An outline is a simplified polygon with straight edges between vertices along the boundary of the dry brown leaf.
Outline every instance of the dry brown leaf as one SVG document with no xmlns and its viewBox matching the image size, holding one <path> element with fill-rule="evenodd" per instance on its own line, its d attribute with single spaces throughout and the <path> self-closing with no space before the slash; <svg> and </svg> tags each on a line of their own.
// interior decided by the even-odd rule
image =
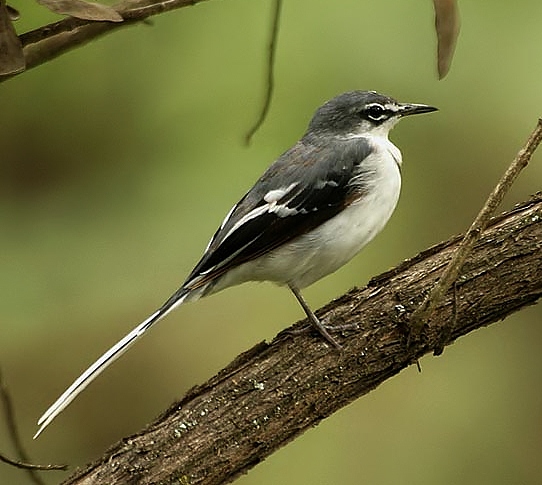
<svg viewBox="0 0 542 485">
<path fill-rule="evenodd" d="M 122 16 L 112 7 L 97 3 L 83 0 L 36 0 L 42 5 L 46 7 L 50 10 L 58 14 L 67 15 L 78 18 L 88 20 L 99 21 L 122 22 L 123 20 Z"/>
<path fill-rule="evenodd" d="M 437 62 L 439 78 L 442 79 L 448 73 L 454 53 L 456 42 L 460 28 L 459 12 L 457 0 L 433 0 L 435 12 L 435 25 L 438 43 L 437 52 Z"/>
<path fill-rule="evenodd" d="M 9 13 L 4 0 L 0 0 L 0 75 L 8 75 L 23 71 L 25 68 L 25 59 L 21 43 L 11 22 Z"/>
</svg>

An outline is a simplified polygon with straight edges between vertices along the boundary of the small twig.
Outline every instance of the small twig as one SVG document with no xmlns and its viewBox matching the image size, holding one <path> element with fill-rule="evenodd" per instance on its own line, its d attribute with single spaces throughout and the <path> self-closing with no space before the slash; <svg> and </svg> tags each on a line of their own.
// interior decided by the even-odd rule
<svg viewBox="0 0 542 485">
<path fill-rule="evenodd" d="M 67 465 L 56 465 L 52 464 L 46 465 L 38 465 L 27 463 L 30 461 L 20 439 L 16 424 L 15 415 L 12 402 L 9 392 L 3 381 L 1 371 L 0 374 L 0 399 L 2 402 L 4 413 L 9 435 L 19 459 L 20 460 L 13 460 L 0 453 L 0 460 L 13 466 L 27 470 L 32 481 L 37 485 L 45 485 L 41 478 L 36 474 L 36 470 L 67 470 Z"/>
<path fill-rule="evenodd" d="M 60 470 L 66 470 L 68 465 L 54 465 L 56 464 L 40 465 L 27 463 L 20 461 L 11 459 L 0 453 L 0 461 L 4 462 L 15 467 L 32 471 L 39 470 L 39 471 Z M 37 480 L 33 480 L 40 485 L 44 483 L 40 478 L 36 476 Z"/>
<path fill-rule="evenodd" d="M 518 153 L 490 195 L 453 255 L 452 258 L 442 276 L 433 287 L 420 306 L 414 311 L 410 320 L 410 328 L 409 343 L 418 337 L 425 322 L 442 299 L 450 286 L 456 280 L 462 266 L 481 234 L 485 230 L 492 215 L 519 174 L 527 165 L 534 152 L 542 140 L 542 119 L 539 119 L 536 127 L 523 147 Z"/>
<path fill-rule="evenodd" d="M 259 116 L 254 125 L 250 128 L 245 137 L 245 144 L 249 144 L 253 136 L 265 120 L 269 111 L 270 106 L 274 89 L 274 73 L 277 44 L 282 4 L 282 0 L 274 0 L 274 8 L 268 48 L 268 53 L 266 77 L 266 90 L 264 96 L 264 101 Z"/>
</svg>

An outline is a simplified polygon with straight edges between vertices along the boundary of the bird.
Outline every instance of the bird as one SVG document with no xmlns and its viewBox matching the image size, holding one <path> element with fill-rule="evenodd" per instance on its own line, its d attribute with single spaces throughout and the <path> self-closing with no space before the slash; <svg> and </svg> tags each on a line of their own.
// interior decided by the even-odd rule
<svg viewBox="0 0 542 485">
<path fill-rule="evenodd" d="M 436 111 L 435 107 L 423 104 L 401 103 L 390 97 L 377 92 L 356 90 L 343 93 L 326 102 L 316 110 L 303 136 L 271 164 L 253 186 L 228 213 L 208 244 L 201 258 L 180 288 L 158 309 L 106 352 L 76 379 L 39 419 L 36 437 L 105 369 L 156 323 L 180 305 L 218 292 L 226 288 L 250 281 L 269 281 L 289 288 L 302 307 L 309 321 L 327 344 L 338 349 L 342 348 L 311 310 L 300 291 L 325 276 L 334 272 L 350 260 L 385 226 L 396 206 L 400 194 L 402 154 L 388 138 L 389 132 L 402 117 Z"/>
</svg>

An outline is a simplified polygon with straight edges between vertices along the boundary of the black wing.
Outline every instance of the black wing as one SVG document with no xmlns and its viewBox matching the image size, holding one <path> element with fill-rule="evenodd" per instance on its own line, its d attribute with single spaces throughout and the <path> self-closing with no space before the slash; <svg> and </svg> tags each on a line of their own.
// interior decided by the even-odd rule
<svg viewBox="0 0 542 485">
<path fill-rule="evenodd" d="M 334 216 L 355 199 L 364 190 L 362 179 L 354 185 L 350 182 L 356 167 L 370 152 L 370 148 L 363 138 L 352 142 L 331 143 L 324 146 L 317 146 L 301 141 L 281 156 L 263 175 L 253 187 L 232 210 L 215 234 L 202 258 L 185 282 L 182 289 L 189 290 L 200 287 L 225 273 L 230 269 L 260 256 L 282 245 L 315 228 Z"/>
</svg>

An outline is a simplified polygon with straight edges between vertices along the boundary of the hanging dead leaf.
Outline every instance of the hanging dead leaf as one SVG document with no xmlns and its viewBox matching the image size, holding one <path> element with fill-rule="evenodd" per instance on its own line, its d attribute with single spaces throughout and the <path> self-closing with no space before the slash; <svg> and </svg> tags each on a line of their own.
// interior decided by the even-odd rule
<svg viewBox="0 0 542 485">
<path fill-rule="evenodd" d="M 97 3 L 83 0 L 37 0 L 39 4 L 43 5 L 53 12 L 63 15 L 67 15 L 78 18 L 88 20 L 99 21 L 122 22 L 123 20 L 122 16 L 112 7 Z"/>
<path fill-rule="evenodd" d="M 23 71 L 25 68 L 25 59 L 21 43 L 11 22 L 9 13 L 4 0 L 0 0 L 0 75 L 8 75 Z"/>
<path fill-rule="evenodd" d="M 439 79 L 444 78 L 448 72 L 451 64 L 460 27 L 459 12 L 457 0 L 433 0 L 435 12 L 435 25 L 437 36 L 438 45 L 437 50 L 437 62 Z"/>
</svg>

